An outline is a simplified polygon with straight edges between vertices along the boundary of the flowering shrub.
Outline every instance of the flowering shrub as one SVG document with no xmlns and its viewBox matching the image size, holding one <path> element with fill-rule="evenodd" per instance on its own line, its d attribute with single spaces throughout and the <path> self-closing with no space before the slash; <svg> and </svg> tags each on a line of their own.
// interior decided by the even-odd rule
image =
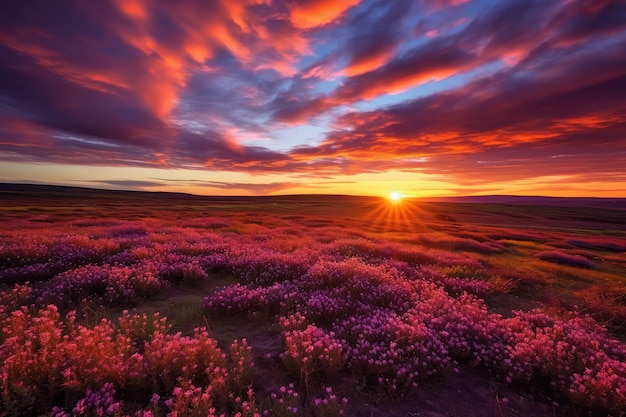
<svg viewBox="0 0 626 417">
<path fill-rule="evenodd" d="M 243 281 L 255 285 L 260 285 L 264 286 L 271 285 L 281 281 L 296 279 L 300 278 L 307 270 L 311 261 L 307 256 L 301 253 L 279 254 L 269 253 L 254 251 L 254 254 L 239 253 L 233 256 L 230 263 L 230 271 L 235 275 L 241 277 Z"/>
<path fill-rule="evenodd" d="M 426 250 L 418 247 L 386 242 L 375 241 L 361 238 L 355 239 L 343 239 L 337 240 L 330 245 L 326 251 L 331 254 L 338 255 L 343 259 L 360 258 L 368 262 L 379 260 L 395 260 L 405 262 L 413 266 L 438 264 L 443 265 L 466 265 L 480 268 L 480 264 L 476 260 L 459 254 L 430 249 Z"/>
<path fill-rule="evenodd" d="M 214 405 L 213 390 L 213 386 L 210 385 L 204 388 L 195 386 L 190 380 L 181 380 L 179 384 L 173 390 L 172 397 L 165 401 L 165 404 L 171 412 L 168 414 L 175 416 L 198 417 L 217 417 L 218 415 Z"/>
<path fill-rule="evenodd" d="M 158 312 L 152 315 L 144 314 L 135 314 L 131 316 L 127 310 L 123 310 L 121 315 L 117 321 L 117 332 L 128 338 L 133 345 L 142 345 L 144 342 L 151 341 L 156 334 L 166 334 L 171 328 L 165 317 L 161 317 Z"/>
<path fill-rule="evenodd" d="M 448 236 L 432 236 L 422 235 L 417 238 L 417 242 L 425 246 L 439 248 L 482 253 L 494 253 L 503 252 L 506 248 L 498 243 L 485 241 L 480 242 L 471 238 L 464 238 Z"/>
<path fill-rule="evenodd" d="M 16 283 L 28 281 L 42 281 L 47 280 L 60 273 L 78 266 L 99 262 L 108 256 L 118 253 L 121 249 L 120 243 L 111 239 L 92 239 L 84 235 L 72 235 L 68 236 L 57 232 L 48 232 L 43 236 L 6 236 L 13 237 L 11 242 L 0 243 L 0 283 Z"/>
<path fill-rule="evenodd" d="M 205 283 L 208 279 L 208 275 L 204 270 L 197 259 L 192 260 L 180 261 L 176 263 L 163 264 L 160 268 L 159 272 L 159 276 L 163 279 L 173 284 L 185 284 L 194 287 L 198 287 Z"/>
<path fill-rule="evenodd" d="M 338 398 L 333 392 L 332 387 L 323 387 L 323 396 L 314 398 L 312 401 L 312 408 L 314 416 L 319 417 L 337 417 L 343 415 L 348 403 L 348 398 Z"/>
<path fill-rule="evenodd" d="M 0 292 L 0 305 L 6 314 L 7 313 L 19 309 L 21 306 L 30 304 L 33 299 L 33 292 L 29 282 L 25 282 L 24 284 L 15 284 L 11 290 L 7 289 Z"/>
<path fill-rule="evenodd" d="M 462 279 L 451 277 L 443 277 L 440 281 L 443 287 L 449 294 L 457 296 L 463 293 L 469 293 L 481 297 L 488 295 L 494 291 L 494 285 L 490 282 L 469 279 Z"/>
<path fill-rule="evenodd" d="M 252 383 L 252 380 L 254 376 L 254 365 L 252 352 L 252 348 L 248 344 L 246 339 L 236 340 L 230 345 L 230 351 L 228 368 L 231 381 L 235 381 L 239 386 L 233 388 L 240 388 L 244 384 Z"/>
<path fill-rule="evenodd" d="M 278 320 L 279 326 L 282 331 L 303 330 L 307 327 L 307 321 L 305 316 L 299 312 L 294 313 L 296 314 L 291 314 L 285 317 L 279 317 Z"/>
<path fill-rule="evenodd" d="M 281 386 L 278 392 L 274 392 L 270 393 L 270 409 L 265 411 L 264 415 L 270 415 L 274 417 L 292 417 L 302 415 L 301 399 L 298 392 L 295 391 L 293 382 L 287 386 Z"/>
<path fill-rule="evenodd" d="M 297 300 L 301 298 L 296 291 L 296 287 L 292 284 L 286 283 L 278 283 L 269 287 L 251 288 L 237 283 L 237 284 L 220 289 L 210 296 L 204 298 L 202 302 L 203 306 L 209 313 L 217 316 L 222 315 L 244 315 L 266 317 L 276 314 L 281 310 L 293 305 Z"/>
<path fill-rule="evenodd" d="M 204 388 L 196 386 L 189 380 L 181 380 L 178 385 L 174 388 L 171 398 L 166 400 L 165 404 L 171 412 L 166 415 L 174 417 L 211 417 L 224 416 L 227 415 L 219 411 L 224 409 L 219 406 L 220 399 L 214 397 L 214 392 L 212 384 Z M 261 415 L 257 409 L 253 388 L 249 387 L 244 393 L 246 397 L 229 394 L 229 408 L 236 410 L 233 414 L 228 414 L 236 417 L 260 417 Z"/>
<path fill-rule="evenodd" d="M 61 274 L 50 280 L 39 296 L 38 303 L 43 304 L 54 303 L 60 307 L 71 308 L 76 306 L 86 299 L 109 305 L 132 304 L 136 303 L 137 298 L 155 298 L 162 295 L 168 287 L 167 283 L 158 279 L 155 270 L 150 265 L 130 267 L 87 265 Z"/>
<path fill-rule="evenodd" d="M 168 413 L 168 417 L 188 416 L 195 417 L 216 416 L 225 417 L 230 414 L 234 417 L 260 417 L 256 403 L 255 394 L 251 386 L 245 393 L 245 397 L 232 394 L 229 395 L 229 403 L 227 409 L 233 413 L 222 413 L 220 407 L 208 407 L 211 401 L 211 385 L 203 390 L 187 382 L 185 387 L 179 387 L 175 388 L 173 397 L 165 402 L 172 411 Z"/>
<path fill-rule="evenodd" d="M 111 408 L 110 404 L 123 404 L 116 401 L 108 403 L 114 392 L 156 393 L 161 396 L 179 393 L 175 388 L 188 382 L 187 389 L 197 394 L 197 387 L 203 387 L 197 397 L 210 393 L 211 405 L 223 410 L 230 408 L 237 397 L 230 399 L 229 394 L 235 392 L 246 393 L 251 378 L 253 366 L 250 348 L 245 341 L 235 341 L 230 349 L 230 355 L 224 354 L 204 328 L 197 328 L 192 336 L 183 336 L 179 333 L 168 334 L 169 327 L 164 319 L 154 316 L 122 314 L 117 324 L 105 319 L 90 329 L 77 323 L 73 312 L 62 318 L 55 306 L 49 306 L 34 315 L 24 308 L 11 313 L 2 320 L 0 386 L 3 407 L 13 414 L 34 414 L 44 412 L 54 404 L 46 402 L 64 396 L 71 398 L 83 392 L 85 397 L 75 405 L 82 415 L 90 415 L 105 406 L 107 415 L 117 415 L 118 406 Z M 248 405 L 242 403 L 238 406 L 242 412 Z"/>
<path fill-rule="evenodd" d="M 310 322 L 320 325 L 329 325 L 335 321 L 337 317 L 341 317 L 345 315 L 354 313 L 354 304 L 346 301 L 351 299 L 352 292 L 344 286 L 338 288 L 334 288 L 326 291 L 322 290 L 318 290 L 311 292 L 303 303 L 302 310 L 302 318 L 306 317 Z M 297 314 L 301 314 L 299 311 Z"/>
<path fill-rule="evenodd" d="M 84 398 L 80 399 L 72 409 L 71 413 L 66 412 L 57 407 L 53 408 L 53 414 L 55 417 L 88 416 L 99 416 L 122 417 L 122 412 L 123 402 L 115 400 L 115 390 L 112 383 L 105 383 L 99 391 L 87 390 Z"/>
<path fill-rule="evenodd" d="M 405 321 L 393 312 L 377 310 L 370 315 L 362 317 L 353 316 L 335 325 L 336 333 L 345 338 L 345 346 L 348 369 L 362 378 L 362 384 L 373 387 L 380 392 L 394 397 L 403 394 L 411 387 L 417 386 L 417 380 L 436 373 L 450 364 L 450 359 L 444 345 L 436 338 L 434 333 L 421 324 L 414 321 Z"/>
<path fill-rule="evenodd" d="M 51 388 L 62 384 L 64 380 L 61 368 L 65 358 L 64 352 L 58 349 L 62 341 L 63 326 L 59 321 L 59 315 L 57 309 L 52 306 L 34 317 L 24 308 L 13 312 L 2 320 L 0 337 L 2 344 L 0 351 L 0 359 L 2 363 L 0 370 L 0 384 L 3 408 L 16 414 L 28 412 L 35 413 L 40 400 L 49 397 Z"/>
<path fill-rule="evenodd" d="M 310 377 L 318 376 L 322 374 L 333 374 L 340 368 L 343 362 L 342 352 L 343 348 L 341 341 L 336 339 L 334 332 L 327 333 L 323 330 L 313 325 L 309 325 L 303 330 L 294 330 L 283 333 L 283 337 L 286 350 L 282 356 L 284 362 L 288 369 L 293 370 L 299 370 L 308 382 Z"/>
<path fill-rule="evenodd" d="M 442 266 L 459 266 L 477 270 L 483 269 L 483 265 L 477 259 L 460 254 L 456 252 L 445 251 L 436 249 L 432 249 L 425 252 L 435 259 L 435 264 Z"/>
<path fill-rule="evenodd" d="M 526 382 L 548 380 L 552 389 L 570 398 L 574 402 L 582 406 L 599 408 L 618 411 L 626 405 L 626 349 L 616 341 L 608 338 L 605 331 L 589 318 L 574 318 L 568 321 L 554 320 L 540 313 L 519 313 L 507 323 L 513 331 L 513 342 L 509 345 L 510 360 L 505 363 L 508 367 L 508 380 Z"/>
<path fill-rule="evenodd" d="M 217 346 L 217 342 L 208 335 L 206 329 L 196 328 L 193 337 L 182 336 L 181 333 L 171 334 L 156 334 L 150 342 L 144 345 L 143 358 L 145 373 L 150 379 L 151 386 L 155 392 L 167 392 L 175 386 L 180 378 L 198 383 L 208 381 L 213 385 L 213 395 L 226 396 L 229 381 L 226 365 L 226 357 Z"/>
<path fill-rule="evenodd" d="M 482 301 L 465 293 L 458 298 L 453 298 L 438 290 L 432 290 L 430 294 L 430 299 L 426 302 L 418 304 L 411 314 L 437 333 L 454 360 L 474 361 L 497 369 L 501 361 L 505 360 L 510 333 L 506 327 L 501 325 L 501 316 L 488 313 L 486 306 Z"/>
<path fill-rule="evenodd" d="M 42 237 L 37 238 L 31 235 L 26 237 L 22 236 L 10 236 L 14 239 L 7 239 L 0 244 L 0 265 L 4 268 L 12 268 L 44 262 L 49 259 L 49 247 L 48 242 L 43 241 Z"/>
<path fill-rule="evenodd" d="M 577 255 L 573 255 L 565 253 L 558 251 L 542 251 L 535 254 L 536 257 L 544 261 L 552 262 L 566 265 L 571 266 L 585 268 L 593 268 L 593 263 L 589 259 L 583 256 Z"/>
</svg>

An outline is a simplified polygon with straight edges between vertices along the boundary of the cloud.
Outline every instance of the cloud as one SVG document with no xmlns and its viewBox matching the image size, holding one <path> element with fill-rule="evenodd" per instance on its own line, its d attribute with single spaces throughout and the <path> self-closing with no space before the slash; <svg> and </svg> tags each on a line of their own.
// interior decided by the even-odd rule
<svg viewBox="0 0 626 417">
<path fill-rule="evenodd" d="M 363 48 L 363 55 L 358 55 L 358 48 L 353 48 L 357 53 L 345 68 L 343 73 L 349 77 L 328 95 L 314 97 L 306 101 L 300 101 L 295 112 L 278 111 L 275 115 L 276 119 L 292 122 L 303 121 L 336 107 L 364 100 L 371 100 L 384 95 L 397 94 L 433 81 L 441 81 L 453 76 L 470 72 L 490 63 L 505 62 L 508 66 L 515 65 L 534 54 L 558 53 L 558 49 L 566 45 L 572 47 L 572 42 L 582 44 L 607 34 L 624 31 L 624 25 L 611 16 L 625 14 L 624 6 L 617 6 L 614 1 L 592 8 L 589 1 L 572 2 L 564 7 L 558 3 L 548 3 L 541 1 L 516 0 L 496 5 L 470 22 L 461 30 L 440 36 L 389 59 L 394 53 L 393 34 L 372 32 L 360 40 L 361 45 L 372 45 L 372 48 Z M 577 38 L 572 34 L 581 34 Z"/>
<path fill-rule="evenodd" d="M 233 0 L 176 2 L 156 0 L 82 2 L 34 0 L 27 2 L 5 2 L 0 5 L 0 161 L 236 171 L 250 173 L 287 173 L 305 180 L 388 170 L 407 170 L 441 174 L 465 183 L 489 181 L 493 177 L 516 179 L 533 176 L 539 170 L 550 175 L 572 175 L 583 168 L 592 176 L 606 178 L 623 167 L 626 101 L 621 92 L 626 90 L 626 5 L 618 1 L 577 0 L 567 1 L 513 0 L 504 2 L 437 0 L 406 1 L 358 0 Z M 284 138 L 288 126 L 309 124 L 325 134 L 303 147 L 301 138 Z M 295 184 L 278 182 L 265 186 L 241 183 L 241 192 L 273 192 Z"/>
<path fill-rule="evenodd" d="M 213 189 L 219 191 L 227 190 L 228 191 L 237 190 L 249 194 L 261 195 L 273 193 L 303 186 L 303 184 L 296 182 L 281 182 L 259 183 L 230 182 L 198 180 L 192 179 L 179 179 L 175 180 L 169 179 L 158 179 L 158 181 L 162 181 L 161 185 L 169 186 L 170 185 L 183 185 L 195 187 L 201 187 Z"/>
<path fill-rule="evenodd" d="M 539 169 L 543 172 L 566 173 L 583 169 L 589 173 L 615 170 L 626 161 L 626 146 L 622 139 L 626 131 L 626 102 L 620 93 L 626 86 L 626 60 L 608 53 L 603 57 L 597 53 L 593 64 L 570 67 L 568 74 L 535 74 L 534 78 L 522 77 L 523 72 L 513 72 L 501 77 L 484 79 L 458 89 L 405 103 L 385 110 L 349 113 L 339 119 L 337 126 L 341 129 L 331 132 L 320 146 L 295 150 L 291 157 L 329 160 L 333 157 L 348 157 L 355 161 L 362 161 L 364 167 L 373 160 L 377 160 L 379 169 L 403 168 L 433 173 L 442 172 L 454 173 L 460 177 L 466 175 L 485 180 L 492 178 L 516 178 L 531 175 Z M 569 154 L 575 149 L 577 157 L 561 158 L 557 156 Z M 385 161 L 378 160 L 383 152 L 387 156 Z M 606 149 L 614 151 L 611 157 Z"/>
<path fill-rule="evenodd" d="M 299 187 L 302 185 L 296 182 L 274 182 L 258 184 L 260 183 L 246 183 L 222 182 L 208 181 L 203 184 L 203 186 L 219 189 L 228 190 L 234 189 L 257 195 L 261 195 L 273 193 Z"/>
<path fill-rule="evenodd" d="M 230 194 L 235 190 L 243 194 L 264 195 L 301 187 L 303 183 L 293 182 L 248 183 L 244 182 L 210 181 L 194 179 L 177 179 L 155 178 L 148 180 L 135 180 L 131 179 L 115 180 L 98 180 L 82 181 L 83 183 L 94 184 L 103 184 L 118 189 L 149 190 L 153 190 L 157 188 L 160 190 L 167 190 L 172 187 L 179 189 L 182 187 L 201 188 L 211 189 L 216 195 L 226 191 Z"/>
<path fill-rule="evenodd" d="M 301 0 L 290 5 L 290 10 L 291 20 L 294 26 L 299 28 L 308 29 L 318 26 L 322 26 L 331 23 L 344 14 L 349 8 L 358 4 L 360 0 Z"/>
<path fill-rule="evenodd" d="M 92 181 L 89 181 L 89 183 L 95 183 L 109 185 L 117 188 L 132 189 L 144 189 L 154 187 L 159 187 L 163 185 L 162 183 L 153 181 L 137 180 L 96 180 Z"/>
</svg>

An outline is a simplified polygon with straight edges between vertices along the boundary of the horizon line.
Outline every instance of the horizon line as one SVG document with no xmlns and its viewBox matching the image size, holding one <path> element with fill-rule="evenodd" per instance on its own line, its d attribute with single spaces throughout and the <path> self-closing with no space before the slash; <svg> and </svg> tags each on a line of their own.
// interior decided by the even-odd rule
<svg viewBox="0 0 626 417">
<path fill-rule="evenodd" d="M 86 190 L 106 192 L 141 193 L 146 194 L 162 194 L 179 195 L 193 197 L 240 198 L 285 197 L 310 196 L 349 197 L 372 198 L 387 198 L 387 196 L 355 194 L 317 193 L 270 194 L 250 195 L 200 194 L 178 191 L 158 191 L 137 189 L 109 188 L 103 188 L 88 186 L 60 184 L 33 182 L 20 182 L 0 181 L 0 186 L 0 191 L 10 191 L 1 189 L 1 188 L 7 185 L 60 188 Z M 562 196 L 540 195 L 512 194 L 471 194 L 467 195 L 421 196 L 402 195 L 404 200 L 418 200 L 436 202 L 435 200 L 479 198 L 510 198 L 551 199 L 604 200 L 626 200 L 626 197 L 613 196 L 609 197 L 581 196 Z"/>
</svg>

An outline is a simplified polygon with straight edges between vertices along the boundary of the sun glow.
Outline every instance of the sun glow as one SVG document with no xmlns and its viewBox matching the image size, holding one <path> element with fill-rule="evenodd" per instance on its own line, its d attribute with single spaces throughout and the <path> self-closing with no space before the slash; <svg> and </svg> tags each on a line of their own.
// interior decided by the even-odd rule
<svg viewBox="0 0 626 417">
<path fill-rule="evenodd" d="M 403 194 L 399 192 L 392 192 L 373 203 L 369 212 L 365 216 L 373 227 L 382 232 L 402 232 L 411 231 L 415 232 L 424 229 L 423 218 L 428 217 L 427 213 L 421 208 L 419 203 L 409 195 Z"/>
<path fill-rule="evenodd" d="M 392 202 L 397 203 L 401 201 L 403 197 L 403 195 L 397 192 L 391 192 L 389 195 L 389 200 Z"/>
</svg>

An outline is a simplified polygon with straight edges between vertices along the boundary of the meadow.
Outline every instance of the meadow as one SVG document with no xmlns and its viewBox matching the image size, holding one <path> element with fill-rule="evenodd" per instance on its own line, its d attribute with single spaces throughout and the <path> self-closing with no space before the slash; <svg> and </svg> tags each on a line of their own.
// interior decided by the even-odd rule
<svg viewBox="0 0 626 417">
<path fill-rule="evenodd" d="M 0 415 L 181 417 L 186 416 L 431 416 L 625 416 L 626 400 L 626 212 L 623 208 L 434 202 L 339 196 L 299 196 L 244 198 L 208 198 L 169 194 L 131 193 L 34 187 L 0 192 Z"/>
</svg>

